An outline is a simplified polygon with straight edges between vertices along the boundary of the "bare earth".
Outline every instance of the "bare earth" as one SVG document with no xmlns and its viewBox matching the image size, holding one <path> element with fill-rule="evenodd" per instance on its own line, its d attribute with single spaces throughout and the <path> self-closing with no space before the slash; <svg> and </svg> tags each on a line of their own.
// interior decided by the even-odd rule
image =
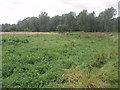
<svg viewBox="0 0 120 90">
<path fill-rule="evenodd" d="M 9 34 L 7 35 L 11 34 L 10 35 L 14 34 L 17 35 L 15 34 L 21 35 L 26 34 L 24 35 L 29 35 L 42 34 L 57 34 L 59 33 L 49 32 L 0 32 L 0 35 Z"/>
</svg>

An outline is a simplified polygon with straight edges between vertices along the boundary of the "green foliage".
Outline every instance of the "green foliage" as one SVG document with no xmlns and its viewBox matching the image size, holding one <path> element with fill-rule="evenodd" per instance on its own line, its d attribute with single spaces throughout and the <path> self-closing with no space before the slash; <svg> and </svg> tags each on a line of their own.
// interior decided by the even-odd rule
<svg viewBox="0 0 120 90">
<path fill-rule="evenodd" d="M 2 42 L 5 43 L 7 42 L 9 45 L 18 45 L 24 43 L 22 44 L 29 43 L 28 39 L 23 39 L 23 40 L 16 38 L 12 39 L 8 38 L 9 39 L 2 39 Z"/>
<path fill-rule="evenodd" d="M 28 35 L 30 36 L 24 35 L 3 35 L 3 41 L 2 39 L 3 45 L 2 50 L 3 54 L 2 58 L 3 68 L 2 66 L 3 80 L 3 88 L 52 88 L 50 87 L 56 88 L 60 87 L 67 88 L 73 87 L 84 88 L 84 87 L 89 88 L 106 88 L 117 87 L 118 79 L 117 69 L 118 69 L 117 63 L 118 61 L 118 38 L 117 33 L 95 33 L 75 32 L 71 32 L 69 33 L 64 34 L 66 35 L 61 34 L 49 35 Z"/>
<path fill-rule="evenodd" d="M 101 12 L 98 17 L 99 25 L 99 26 L 102 32 L 103 31 L 107 32 L 110 31 L 118 31 L 116 30 L 118 29 L 114 30 L 114 27 L 118 27 L 116 26 L 114 26 L 114 21 L 115 23 L 114 18 L 115 14 L 116 16 L 116 10 L 112 7 L 110 8 L 104 10 L 106 11 Z M 117 23 L 115 24 L 117 25 Z"/>
<path fill-rule="evenodd" d="M 96 17 L 94 10 L 92 13 L 88 13 L 88 11 L 86 10 L 81 11 L 78 15 L 77 17 L 75 12 L 71 12 L 66 14 L 62 14 L 61 16 L 57 15 L 51 18 L 47 15 L 49 14 L 45 12 L 42 12 L 40 15 L 39 13 L 39 17 L 28 17 L 20 21 L 19 20 L 17 24 L 2 24 L 2 31 L 5 32 L 17 31 L 36 32 L 49 32 L 53 31 L 64 32 L 76 31 L 93 32 L 114 32 L 118 30 L 117 20 L 118 22 L 119 18 L 114 18 L 114 17 L 116 14 L 116 8 L 115 10 L 113 7 L 106 9 L 100 13 L 98 17 Z"/>
<path fill-rule="evenodd" d="M 11 74 L 12 76 L 15 66 L 13 63 L 15 62 L 9 62 L 9 64 L 5 64 L 4 68 L 2 69 L 3 71 L 3 73 L 2 73 L 4 77 L 3 78 L 9 77 Z"/>
<path fill-rule="evenodd" d="M 64 33 L 62 32 L 67 31 L 67 26 L 65 25 L 58 25 L 57 28 L 56 28 L 59 33 Z"/>
</svg>

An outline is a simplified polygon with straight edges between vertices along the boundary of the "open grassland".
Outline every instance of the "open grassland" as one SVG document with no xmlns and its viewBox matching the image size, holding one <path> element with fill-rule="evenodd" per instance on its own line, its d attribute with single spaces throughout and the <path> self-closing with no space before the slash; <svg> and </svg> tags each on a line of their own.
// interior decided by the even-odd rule
<svg viewBox="0 0 120 90">
<path fill-rule="evenodd" d="M 60 34 L 19 34 L 21 35 L 15 34 L 3 34 L 2 37 L 2 58 L 3 68 L 2 66 L 3 74 L 3 88 L 42 88 L 40 87 L 47 88 L 45 87 L 69 88 L 73 87 L 74 88 L 78 87 L 79 88 L 111 88 L 118 87 L 118 37 L 117 33 L 96 33 L 74 32 L 70 32 L 72 33 Z"/>
</svg>

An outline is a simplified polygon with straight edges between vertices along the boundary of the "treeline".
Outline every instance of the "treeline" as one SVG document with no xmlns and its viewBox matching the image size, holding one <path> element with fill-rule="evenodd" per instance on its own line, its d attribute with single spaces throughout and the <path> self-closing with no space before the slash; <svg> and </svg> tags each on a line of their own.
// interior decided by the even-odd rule
<svg viewBox="0 0 120 90">
<path fill-rule="evenodd" d="M 102 12 L 96 17 L 94 10 L 92 13 L 88 13 L 88 11 L 86 10 L 81 11 L 77 16 L 75 12 L 71 12 L 66 14 L 60 15 L 62 16 L 57 15 L 51 18 L 47 15 L 49 14 L 45 12 L 43 12 L 38 16 L 40 17 L 28 17 L 25 19 L 20 21 L 19 20 L 17 24 L 2 24 L 2 31 L 5 32 L 22 31 L 29 32 L 27 31 L 34 32 L 46 32 L 57 31 L 61 32 L 68 31 L 77 31 L 94 32 L 113 32 L 118 30 L 118 22 L 117 22 L 119 18 L 115 18 L 116 12 L 116 8 L 115 10 L 112 6 L 111 8 L 105 9 L 106 10 Z"/>
</svg>

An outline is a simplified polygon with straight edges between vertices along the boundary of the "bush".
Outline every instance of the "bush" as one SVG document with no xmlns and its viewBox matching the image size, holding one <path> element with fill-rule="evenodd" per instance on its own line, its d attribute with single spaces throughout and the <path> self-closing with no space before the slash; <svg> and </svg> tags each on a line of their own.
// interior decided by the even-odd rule
<svg viewBox="0 0 120 90">
<path fill-rule="evenodd" d="M 63 33 L 63 32 L 67 31 L 67 26 L 65 25 L 59 25 L 57 26 L 57 30 L 59 33 Z"/>
</svg>

